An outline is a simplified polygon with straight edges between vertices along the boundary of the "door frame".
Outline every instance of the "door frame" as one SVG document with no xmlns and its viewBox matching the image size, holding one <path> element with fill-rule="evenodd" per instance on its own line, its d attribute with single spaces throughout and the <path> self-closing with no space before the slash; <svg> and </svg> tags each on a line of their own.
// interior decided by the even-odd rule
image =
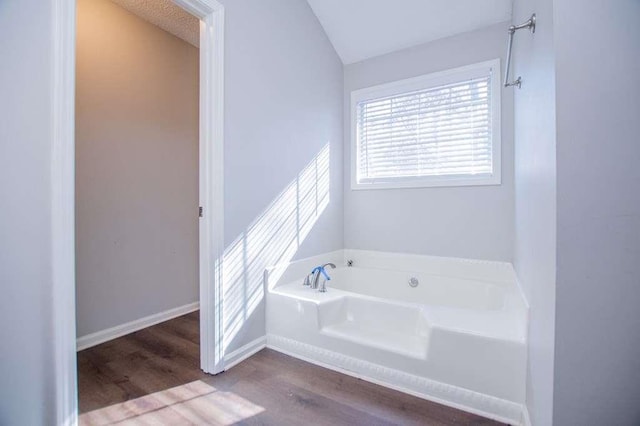
<svg viewBox="0 0 640 426">
<path fill-rule="evenodd" d="M 54 348 L 53 359 L 56 424 L 73 425 L 77 423 L 77 401 L 75 297 L 75 67 L 76 31 L 76 0 L 52 0 L 52 21 L 51 56 L 52 76 L 51 111 L 52 157 L 51 161 L 52 289 L 52 336 Z M 199 222 L 200 351 L 201 367 L 206 373 L 216 374 L 224 371 L 224 356 L 222 343 L 222 260 L 224 245 L 223 149 L 224 145 L 224 7 L 216 0 L 172 0 L 175 4 L 200 19 L 199 198 L 204 213 Z"/>
</svg>

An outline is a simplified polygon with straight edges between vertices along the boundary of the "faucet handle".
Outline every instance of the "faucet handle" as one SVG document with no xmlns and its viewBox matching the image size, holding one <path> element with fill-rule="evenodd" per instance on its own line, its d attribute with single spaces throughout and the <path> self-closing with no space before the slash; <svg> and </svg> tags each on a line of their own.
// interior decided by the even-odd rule
<svg viewBox="0 0 640 426">
<path fill-rule="evenodd" d="M 311 286 L 310 275 L 311 277 L 310 273 L 309 275 L 306 275 L 303 283 L 303 286 Z"/>
</svg>

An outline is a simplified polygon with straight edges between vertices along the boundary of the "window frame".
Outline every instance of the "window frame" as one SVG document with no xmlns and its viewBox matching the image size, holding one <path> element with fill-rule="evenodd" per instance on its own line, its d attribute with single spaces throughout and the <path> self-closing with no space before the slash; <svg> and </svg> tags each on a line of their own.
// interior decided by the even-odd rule
<svg viewBox="0 0 640 426">
<path fill-rule="evenodd" d="M 488 186 L 501 184 L 501 77 L 500 58 L 495 59 L 447 70 L 355 90 L 351 92 L 351 110 L 350 114 L 351 136 L 351 157 L 350 162 L 352 190 L 416 188 L 465 186 Z M 358 103 L 365 101 L 426 89 L 487 75 L 487 72 L 492 73 L 490 86 L 491 94 L 491 127 L 492 165 L 493 171 L 491 175 L 480 175 L 475 177 L 471 175 L 450 175 L 414 177 L 401 177 L 384 179 L 377 182 L 358 182 L 359 151 L 360 147 L 358 141 Z"/>
</svg>

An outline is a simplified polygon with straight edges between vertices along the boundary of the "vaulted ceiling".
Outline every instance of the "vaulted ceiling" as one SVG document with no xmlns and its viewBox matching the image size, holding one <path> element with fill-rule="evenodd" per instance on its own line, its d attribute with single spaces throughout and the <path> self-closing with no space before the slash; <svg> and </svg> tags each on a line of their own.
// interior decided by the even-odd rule
<svg viewBox="0 0 640 426">
<path fill-rule="evenodd" d="M 311 0 L 307 0 L 327 34 L 343 63 L 348 64 L 442 38 L 511 20 L 512 0 Z M 199 20 L 169 0 L 111 0 L 124 8 L 195 46 L 199 45 Z"/>
<path fill-rule="evenodd" d="M 442 38 L 484 27 L 511 19 L 512 0 L 329 0 L 307 0 L 320 22 L 343 62 L 348 64 Z"/>
</svg>

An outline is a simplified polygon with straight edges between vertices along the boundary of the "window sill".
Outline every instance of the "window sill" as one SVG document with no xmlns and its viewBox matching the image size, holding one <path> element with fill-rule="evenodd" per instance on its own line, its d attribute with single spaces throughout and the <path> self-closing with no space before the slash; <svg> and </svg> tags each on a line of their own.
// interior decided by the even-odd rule
<svg viewBox="0 0 640 426">
<path fill-rule="evenodd" d="M 501 185 L 501 180 L 500 176 L 490 176 L 492 177 L 472 178 L 440 178 L 417 180 L 404 180 L 380 182 L 359 183 L 352 179 L 351 186 L 351 190 L 370 190 L 393 189 L 407 189 L 430 188 L 464 187 L 469 186 L 496 186 Z"/>
</svg>

